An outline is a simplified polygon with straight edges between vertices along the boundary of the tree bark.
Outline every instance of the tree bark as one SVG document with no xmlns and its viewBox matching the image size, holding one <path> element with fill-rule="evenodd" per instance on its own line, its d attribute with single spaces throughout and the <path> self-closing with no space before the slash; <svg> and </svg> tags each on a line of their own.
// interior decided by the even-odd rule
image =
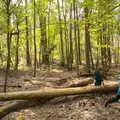
<svg viewBox="0 0 120 120">
<path fill-rule="evenodd" d="M 58 7 L 57 5 L 58 9 L 57 7 L 58 11 L 59 22 L 60 26 L 59 24 L 60 36 L 61 51 L 61 65 L 64 66 L 65 62 L 64 48 L 63 35 L 62 22 L 60 10 L 60 1 L 58 0 L 57 1 Z"/>
<path fill-rule="evenodd" d="M 69 27 L 69 43 L 70 41 L 69 49 L 70 47 L 69 55 L 68 60 L 69 58 L 69 70 L 72 70 L 73 58 L 73 46 L 72 33 L 72 26 L 73 26 L 71 22 L 70 22 Z M 72 19 L 72 4 L 71 2 L 70 9 L 70 20 Z"/>
<path fill-rule="evenodd" d="M 78 54 L 78 46 L 77 33 L 77 24 L 76 19 L 77 21 L 76 16 L 76 0 L 74 0 L 73 3 L 73 8 L 74 22 L 74 37 L 75 45 L 74 43 L 75 47 L 74 46 L 75 50 L 75 54 L 76 68 L 77 73 L 79 76 L 79 67 Z"/>
<path fill-rule="evenodd" d="M 73 95 L 77 95 L 91 93 L 105 93 L 112 92 L 116 90 L 118 86 L 118 84 L 113 84 L 113 85 L 97 86 L 91 86 L 83 87 L 69 88 L 55 89 L 51 89 L 31 91 L 14 92 L 8 93 L 0 93 L 0 101 L 11 100 L 23 100 L 38 99 L 44 98 L 44 99 L 63 96 Z"/>
<path fill-rule="evenodd" d="M 7 18 L 6 22 L 7 20 L 7 63 L 5 75 L 4 89 L 4 92 L 8 91 L 7 90 L 8 74 L 9 74 L 10 67 L 11 53 L 11 41 L 10 28 L 10 6 L 11 0 L 7 1 L 6 2 L 6 8 Z"/>
<path fill-rule="evenodd" d="M 80 42 L 81 44 L 80 35 L 80 30 L 79 19 L 79 15 L 78 11 L 79 9 L 76 5 L 76 10 L 77 24 L 77 30 L 78 44 L 78 62 L 80 66 L 82 62 L 81 61 L 81 47 Z"/>
<path fill-rule="evenodd" d="M 20 35 L 19 28 L 19 24 L 17 22 L 17 32 L 18 32 L 17 36 L 16 47 L 16 51 L 15 62 L 15 66 L 14 70 L 17 71 L 18 71 L 19 58 L 19 41 Z"/>
<path fill-rule="evenodd" d="M 89 52 L 90 48 L 90 24 L 88 18 L 89 20 L 88 15 L 89 17 L 89 11 L 88 7 L 86 7 L 84 8 L 85 20 L 85 50 L 86 64 L 87 70 L 90 74 L 90 67 L 91 63 L 90 54 L 90 50 Z"/>
<path fill-rule="evenodd" d="M 32 76 L 36 77 L 36 73 L 37 65 L 37 53 L 36 40 L 36 7 L 35 9 L 36 5 L 36 1 L 34 0 L 34 75 Z"/>
<path fill-rule="evenodd" d="M 27 66 L 31 66 L 31 62 L 30 53 L 30 49 L 29 38 L 28 25 L 28 16 L 25 16 L 25 20 L 26 28 L 26 64 Z M 25 0 L 26 12 L 27 14 L 27 8 L 28 4 L 27 0 Z"/>
</svg>

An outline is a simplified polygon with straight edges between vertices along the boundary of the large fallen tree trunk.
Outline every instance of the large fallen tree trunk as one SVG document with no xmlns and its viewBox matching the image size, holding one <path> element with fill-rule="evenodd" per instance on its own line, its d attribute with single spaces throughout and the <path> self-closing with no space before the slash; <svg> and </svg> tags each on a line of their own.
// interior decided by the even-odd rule
<svg viewBox="0 0 120 120">
<path fill-rule="evenodd" d="M 114 84 L 114 85 L 97 86 L 79 87 L 74 88 L 70 88 L 54 89 L 47 89 L 32 91 L 26 91 L 18 92 L 4 93 L 0 93 L 0 101 L 11 100 L 27 100 L 31 99 L 44 98 L 50 98 L 62 96 L 75 95 L 90 93 L 105 93 L 115 91 L 118 86 L 118 84 Z"/>
</svg>

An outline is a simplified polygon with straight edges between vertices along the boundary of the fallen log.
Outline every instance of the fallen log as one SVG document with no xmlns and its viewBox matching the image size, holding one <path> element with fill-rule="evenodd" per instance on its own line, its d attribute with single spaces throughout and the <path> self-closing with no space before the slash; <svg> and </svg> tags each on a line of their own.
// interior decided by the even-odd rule
<svg viewBox="0 0 120 120">
<path fill-rule="evenodd" d="M 31 81 L 32 85 L 39 85 L 41 88 L 43 86 L 55 88 L 66 88 L 77 87 L 81 87 L 86 86 L 93 83 L 94 79 L 93 81 L 93 78 L 86 78 L 84 79 L 80 80 L 82 79 L 78 79 L 70 80 L 63 85 L 62 86 L 60 85 L 55 85 L 57 84 L 53 85 L 55 84 L 51 82 L 46 82 L 46 84 L 42 83 L 44 82 L 37 81 L 33 80 L 35 81 Z M 58 83 L 60 81 L 59 79 Z M 63 80 L 62 78 L 61 81 Z"/>
<path fill-rule="evenodd" d="M 78 87 L 87 86 L 88 84 L 92 84 L 94 80 L 92 78 L 88 78 L 86 79 L 81 81 L 81 80 L 73 82 L 74 83 L 69 83 L 71 84 L 65 87 Z"/>
<path fill-rule="evenodd" d="M 36 102 L 32 103 L 34 102 L 22 101 L 17 102 L 11 103 L 5 106 L 1 107 L 0 108 L 0 119 L 4 117 L 8 114 L 12 112 L 17 111 L 23 109 L 27 108 L 26 107 L 30 107 L 34 105 L 35 103 Z M 28 106 L 26 106 L 26 105 L 27 105 Z"/>
<path fill-rule="evenodd" d="M 20 111 L 20 110 L 35 106 L 44 104 L 44 103 L 48 101 L 50 99 L 37 100 L 33 99 L 35 100 L 31 100 L 30 103 L 28 100 L 16 101 L 12 103 L 10 103 L 2 107 L 0 107 L 0 119 L 4 117 L 10 113 Z"/>
<path fill-rule="evenodd" d="M 0 93 L 0 101 L 11 100 L 26 100 L 33 99 L 48 98 L 58 97 L 62 96 L 75 95 L 83 94 L 92 93 L 106 93 L 115 91 L 118 86 L 118 84 L 113 84 L 113 85 L 97 86 L 90 86 L 84 87 L 68 88 L 54 89 L 50 88 L 52 89 L 46 89 L 31 91 L 14 92 L 8 93 Z"/>
</svg>

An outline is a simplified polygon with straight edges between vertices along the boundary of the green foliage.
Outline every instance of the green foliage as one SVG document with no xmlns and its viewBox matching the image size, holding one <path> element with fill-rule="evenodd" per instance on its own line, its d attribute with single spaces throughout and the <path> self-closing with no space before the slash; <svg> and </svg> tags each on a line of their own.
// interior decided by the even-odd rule
<svg viewBox="0 0 120 120">
<path fill-rule="evenodd" d="M 40 51 L 41 37 L 40 17 L 46 17 L 46 25 L 47 37 L 49 44 L 48 46 L 55 44 L 57 45 L 57 47 L 54 51 L 54 58 L 60 58 L 60 36 L 59 38 L 60 30 L 60 23 L 63 31 L 63 34 L 65 34 L 65 33 L 67 29 L 67 37 L 69 41 L 70 37 L 70 24 L 72 24 L 72 33 L 73 49 L 75 49 L 74 32 L 74 24 L 75 22 L 80 29 L 80 40 L 81 48 L 84 52 L 84 43 L 85 37 L 84 39 L 85 34 L 84 29 L 85 31 L 85 20 L 84 9 L 86 6 L 89 10 L 87 21 L 90 23 L 90 27 L 91 41 L 93 48 L 104 48 L 108 47 L 112 48 L 115 46 L 105 44 L 99 45 L 97 42 L 100 37 L 100 32 L 102 31 L 103 35 L 108 34 L 109 31 L 111 36 L 118 35 L 120 35 L 120 21 L 119 23 L 120 16 L 118 15 L 120 11 L 120 2 L 115 0 L 83 0 L 85 1 L 79 0 L 63 0 L 63 7 L 62 4 L 62 0 L 59 0 L 60 2 L 61 24 L 59 21 L 58 16 L 58 9 L 57 0 L 36 0 L 36 29 L 37 47 L 38 51 Z M 25 59 L 26 40 L 25 34 L 26 30 L 25 18 L 27 15 L 28 19 L 28 28 L 29 32 L 30 48 L 32 58 L 33 56 L 33 5 L 33 1 L 29 1 L 27 7 L 22 3 L 18 4 L 19 2 L 15 4 L 11 3 L 10 6 L 10 32 L 15 32 L 16 30 L 16 25 L 18 24 L 20 31 L 20 35 L 19 52 L 21 53 L 18 55 Z M 6 45 L 7 21 L 7 17 L 5 1 L 4 0 L 0 0 L 1 4 L 0 5 L 0 36 L 2 36 L 0 39 L 3 53 L 2 53 L 6 61 L 7 52 L 7 48 L 3 46 Z M 13 58 L 15 57 L 16 45 L 16 36 L 14 36 L 13 38 L 12 36 L 11 51 L 11 57 Z M 73 4 L 75 1 L 75 4 L 78 9 L 78 14 L 79 19 L 74 19 L 73 14 Z M 102 30 L 105 25 L 109 25 L 109 30 L 103 31 Z M 72 4 L 72 19 L 70 19 L 70 8 Z M 65 26 L 64 13 L 66 17 L 67 26 Z M 64 35 L 63 35 L 63 40 L 65 44 L 65 39 Z M 70 44 L 68 41 L 68 46 Z"/>
</svg>

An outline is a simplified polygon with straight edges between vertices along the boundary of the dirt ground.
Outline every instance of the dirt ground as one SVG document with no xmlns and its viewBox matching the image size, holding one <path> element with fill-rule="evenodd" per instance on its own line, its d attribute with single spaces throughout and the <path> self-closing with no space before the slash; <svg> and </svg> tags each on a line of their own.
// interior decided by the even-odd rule
<svg viewBox="0 0 120 120">
<path fill-rule="evenodd" d="M 16 112 L 10 114 L 1 120 L 120 120 L 120 103 L 116 103 L 109 105 L 106 109 L 104 106 L 105 101 L 114 96 L 116 95 L 114 93 L 108 94 L 99 94 L 95 93 L 97 94 L 92 94 L 72 96 L 54 98 L 41 106 L 37 106 Z M 37 77 L 32 77 L 33 73 L 32 70 L 21 71 L 15 72 L 11 71 L 10 74 L 8 84 L 8 90 L 9 92 L 14 91 L 34 90 L 43 89 L 43 88 L 47 89 L 55 87 L 63 87 L 70 84 L 70 83 L 78 80 L 82 80 L 88 78 L 86 77 L 78 77 L 75 71 L 69 72 L 64 70 L 64 71 L 60 69 L 53 69 L 50 71 L 42 70 L 38 70 L 37 73 Z M 119 67 L 113 67 L 110 72 L 111 73 L 107 78 L 107 80 L 112 81 L 116 81 L 116 80 L 115 76 L 120 73 Z M 1 93 L 3 91 L 4 73 L 5 71 L 2 69 L 0 69 L 0 89 Z M 1 104 L 3 104 L 3 102 L 0 103 Z"/>
</svg>

